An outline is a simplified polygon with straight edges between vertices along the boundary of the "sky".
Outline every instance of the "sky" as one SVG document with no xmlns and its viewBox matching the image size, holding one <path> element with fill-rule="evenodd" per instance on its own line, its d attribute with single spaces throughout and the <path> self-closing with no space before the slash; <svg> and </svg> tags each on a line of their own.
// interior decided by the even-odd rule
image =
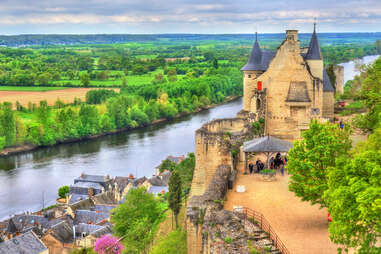
<svg viewBox="0 0 381 254">
<path fill-rule="evenodd" d="M 233 33 L 252 33 L 256 31 L 260 33 L 278 33 L 283 32 L 287 29 L 297 29 L 303 32 L 312 32 L 314 18 L 317 18 L 319 32 L 381 32 L 381 0 L 257 0 L 107 0 L 0 0 L 0 34 L 87 34 L 112 33 L 147 34 L 170 33 L 203 33 L 210 34 Z"/>
</svg>

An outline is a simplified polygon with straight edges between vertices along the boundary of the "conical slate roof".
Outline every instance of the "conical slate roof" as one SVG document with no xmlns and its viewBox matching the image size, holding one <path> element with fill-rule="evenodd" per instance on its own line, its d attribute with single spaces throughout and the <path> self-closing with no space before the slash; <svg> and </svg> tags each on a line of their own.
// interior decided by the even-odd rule
<svg viewBox="0 0 381 254">
<path fill-rule="evenodd" d="M 266 137 L 257 138 L 250 141 L 244 142 L 243 147 L 243 151 L 246 152 L 288 152 L 292 145 L 290 142 L 283 140 L 270 136 L 264 136 Z"/>
<path fill-rule="evenodd" d="M 316 32 L 316 24 L 314 24 L 314 29 L 311 40 L 309 46 L 308 51 L 305 58 L 307 60 L 321 60 L 322 58 L 322 57 L 318 40 Z"/>
<path fill-rule="evenodd" d="M 334 92 L 335 90 L 331 82 L 327 72 L 325 68 L 323 71 L 323 91 L 326 92 Z"/>
<path fill-rule="evenodd" d="M 263 52 L 260 48 L 257 37 L 256 33 L 256 38 L 247 64 L 240 70 L 244 71 L 257 70 L 263 71 L 267 70 L 269 63 L 274 56 L 274 53 L 270 52 Z"/>
</svg>

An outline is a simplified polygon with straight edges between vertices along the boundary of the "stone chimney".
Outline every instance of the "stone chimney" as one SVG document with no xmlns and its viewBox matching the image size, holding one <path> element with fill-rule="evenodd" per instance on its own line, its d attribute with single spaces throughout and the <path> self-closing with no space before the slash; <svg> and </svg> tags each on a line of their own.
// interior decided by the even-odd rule
<svg viewBox="0 0 381 254">
<path fill-rule="evenodd" d="M 298 30 L 286 30 L 286 40 L 289 40 L 298 41 Z"/>
</svg>

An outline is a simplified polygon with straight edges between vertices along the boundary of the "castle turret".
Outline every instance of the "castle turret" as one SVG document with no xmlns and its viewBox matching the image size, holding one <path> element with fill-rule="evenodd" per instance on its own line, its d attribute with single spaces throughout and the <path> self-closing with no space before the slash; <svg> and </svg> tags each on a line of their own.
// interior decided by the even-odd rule
<svg viewBox="0 0 381 254">
<path fill-rule="evenodd" d="M 250 102 L 249 97 L 253 96 L 254 80 L 255 79 L 267 69 L 267 64 L 266 66 L 263 62 L 263 53 L 259 45 L 257 32 L 256 34 L 255 41 L 249 58 L 247 63 L 241 69 L 243 72 L 244 78 L 243 76 L 244 84 L 244 93 L 248 95 L 249 94 L 251 95 L 249 96 L 245 96 L 244 99 L 244 110 L 249 110 L 250 106 Z"/>
<path fill-rule="evenodd" d="M 305 59 L 307 62 L 310 68 L 311 72 L 313 76 L 320 79 L 321 80 L 323 80 L 323 61 L 317 36 L 316 31 L 316 23 L 314 23 L 314 29 L 307 53 L 305 57 Z"/>
</svg>

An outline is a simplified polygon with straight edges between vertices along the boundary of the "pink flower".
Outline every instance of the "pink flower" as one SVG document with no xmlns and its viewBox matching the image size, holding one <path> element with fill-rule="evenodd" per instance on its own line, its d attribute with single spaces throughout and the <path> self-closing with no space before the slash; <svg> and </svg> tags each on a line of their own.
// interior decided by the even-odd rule
<svg viewBox="0 0 381 254">
<path fill-rule="evenodd" d="M 123 250 L 123 246 L 118 240 L 118 238 L 114 237 L 111 235 L 105 235 L 100 238 L 97 239 L 94 250 L 99 254 L 121 254 L 122 250 Z"/>
</svg>

